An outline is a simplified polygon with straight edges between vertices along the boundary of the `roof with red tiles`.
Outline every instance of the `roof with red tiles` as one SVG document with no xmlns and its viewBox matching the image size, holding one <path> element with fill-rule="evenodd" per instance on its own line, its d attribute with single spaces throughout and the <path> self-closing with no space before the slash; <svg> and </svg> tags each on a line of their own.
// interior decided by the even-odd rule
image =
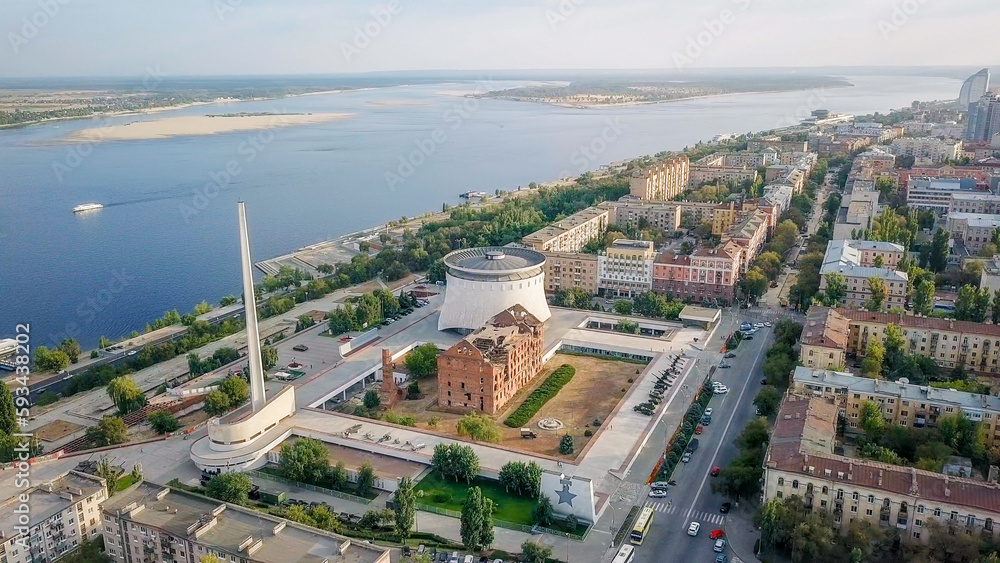
<svg viewBox="0 0 1000 563">
<path fill-rule="evenodd" d="M 845 349 L 848 341 L 849 324 L 847 319 L 835 310 L 825 307 L 814 306 L 809 308 L 804 327 L 801 343 L 807 345 Z"/>
<path fill-rule="evenodd" d="M 977 323 L 969 321 L 959 321 L 951 319 L 936 318 L 894 313 L 874 312 L 851 309 L 837 309 L 837 312 L 845 317 L 850 321 L 869 322 L 881 324 L 893 324 L 905 328 L 920 328 L 945 331 L 952 331 L 996 337 L 1000 337 L 1000 325 Z"/>
</svg>

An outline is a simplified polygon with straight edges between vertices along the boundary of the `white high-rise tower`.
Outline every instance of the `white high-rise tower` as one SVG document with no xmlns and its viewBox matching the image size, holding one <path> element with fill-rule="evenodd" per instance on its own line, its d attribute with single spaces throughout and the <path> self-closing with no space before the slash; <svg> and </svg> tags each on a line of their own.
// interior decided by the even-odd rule
<svg viewBox="0 0 1000 563">
<path fill-rule="evenodd" d="M 266 403 L 263 366 L 255 303 L 254 287 L 251 256 L 244 202 L 238 202 L 243 286 L 249 366 L 249 380 L 251 395 L 251 405 L 253 411 L 259 411 Z"/>
</svg>

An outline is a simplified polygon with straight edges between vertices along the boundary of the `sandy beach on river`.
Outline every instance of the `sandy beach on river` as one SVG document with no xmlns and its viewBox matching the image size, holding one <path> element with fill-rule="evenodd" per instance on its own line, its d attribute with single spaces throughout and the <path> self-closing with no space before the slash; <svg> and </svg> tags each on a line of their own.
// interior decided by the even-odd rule
<svg viewBox="0 0 1000 563">
<path fill-rule="evenodd" d="M 184 136 L 209 135 L 320 123 L 344 119 L 352 114 L 326 112 L 324 113 L 292 114 L 269 114 L 265 115 L 245 114 L 171 117 L 146 121 L 139 121 L 118 125 L 90 128 L 73 132 L 66 136 L 65 140 L 71 142 L 85 142 L 157 139 Z"/>
</svg>

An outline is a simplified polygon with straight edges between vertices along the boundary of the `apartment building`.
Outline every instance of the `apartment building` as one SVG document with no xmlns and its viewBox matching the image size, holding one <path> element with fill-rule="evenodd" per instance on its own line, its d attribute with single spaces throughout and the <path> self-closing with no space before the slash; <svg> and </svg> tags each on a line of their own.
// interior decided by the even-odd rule
<svg viewBox="0 0 1000 563">
<path fill-rule="evenodd" d="M 653 242 L 647 241 L 616 239 L 612 245 L 598 255 L 598 266 L 599 276 L 598 285 L 600 294 L 606 297 L 616 297 L 631 298 L 652 290 L 652 273 L 655 254 Z"/>
<path fill-rule="evenodd" d="M 952 193 L 948 211 L 949 215 L 955 213 L 996 214 L 1000 214 L 1000 195 L 996 195 L 992 193 Z"/>
<path fill-rule="evenodd" d="M 982 262 L 983 268 L 981 275 L 980 284 L 980 289 L 988 289 L 993 292 L 997 291 L 1000 287 L 1000 255 L 996 255 L 990 259 Z"/>
<path fill-rule="evenodd" d="M 747 152 L 760 152 L 770 148 L 782 153 L 804 152 L 808 152 L 808 141 L 783 141 L 780 136 L 769 136 L 756 139 L 748 140 Z"/>
<path fill-rule="evenodd" d="M 595 207 L 589 207 L 522 238 L 522 243 L 535 250 L 551 252 L 580 252 L 588 242 L 604 234 L 610 221 L 611 210 L 607 208 Z"/>
<path fill-rule="evenodd" d="M 838 312 L 849 320 L 848 355 L 865 356 L 870 338 L 877 338 L 884 343 L 886 326 L 892 324 L 901 327 L 906 343 L 904 353 L 931 357 L 941 368 L 953 368 L 961 364 L 968 370 L 984 374 L 1000 374 L 1000 325 L 996 325 L 893 313 L 879 313 L 839 308 Z"/>
<path fill-rule="evenodd" d="M 16 495 L 0 506 L 0 559 L 6 563 L 31 563 L 55 561 L 81 544 L 102 534 L 101 505 L 108 497 L 103 479 L 81 472 L 71 471 L 40 486 L 17 492 L 29 496 L 27 514 L 18 510 L 22 503 Z M 18 534 L 18 527 L 25 526 L 21 516 L 27 516 L 27 534 Z"/>
<path fill-rule="evenodd" d="M 849 335 L 849 326 L 846 318 L 833 309 L 814 305 L 808 311 L 800 342 L 800 360 L 806 367 L 822 369 L 842 369 L 847 367 L 846 355 L 847 343 Z"/>
<path fill-rule="evenodd" d="M 572 253 L 561 253 L 543 252 L 546 258 L 543 266 L 545 285 L 545 292 L 550 295 L 564 289 L 580 288 L 592 295 L 596 295 L 598 291 L 598 260 L 596 254 Z"/>
<path fill-rule="evenodd" d="M 894 270 L 897 264 L 904 256 L 904 250 L 902 246 L 893 243 L 870 241 L 830 240 L 820 272 L 821 276 L 820 289 L 825 291 L 827 286 L 827 275 L 835 272 L 841 274 L 845 277 L 847 289 L 845 300 L 846 305 L 851 308 L 866 307 L 872 295 L 869 280 L 874 277 L 884 280 L 886 287 L 886 297 L 882 307 L 889 309 L 904 306 L 907 294 L 908 276 L 906 272 Z M 875 266 L 881 260 L 882 266 Z"/>
<path fill-rule="evenodd" d="M 936 427 L 942 417 L 962 415 L 984 427 L 987 446 L 994 447 L 1000 446 L 1000 398 L 994 396 L 911 384 L 905 381 L 888 381 L 854 376 L 850 373 L 799 366 L 795 369 L 792 380 L 793 389 L 834 400 L 851 431 L 858 432 L 863 402 L 868 401 L 878 405 L 885 419 L 889 424 L 913 428 Z"/>
<path fill-rule="evenodd" d="M 492 415 L 502 410 L 518 391 L 530 382 L 541 369 L 544 337 L 542 323 L 518 304 L 497 314 L 481 327 L 438 356 L 438 405 L 443 408 L 477 411 Z"/>
<path fill-rule="evenodd" d="M 791 392 L 782 401 L 765 458 L 762 501 L 799 496 L 809 510 L 821 510 L 830 513 L 837 524 L 842 526 L 854 521 L 867 522 L 875 526 L 896 528 L 907 541 L 927 542 L 929 533 L 926 523 L 933 518 L 944 525 L 951 534 L 982 534 L 992 541 L 996 537 L 1000 512 L 1000 492 L 995 477 L 985 482 L 839 455 L 835 453 L 839 407 L 835 399 Z"/>
<path fill-rule="evenodd" d="M 977 193 L 977 182 L 970 178 L 949 178 L 915 177 L 911 176 L 908 181 L 906 193 L 907 207 L 934 211 L 940 213 L 948 212 L 951 202 L 951 195 L 965 193 Z"/>
<path fill-rule="evenodd" d="M 995 230 L 1000 228 L 1000 215 L 990 214 L 948 212 L 946 227 L 953 239 L 964 245 L 967 251 L 973 254 L 978 254 L 984 245 L 993 241 Z"/>
<path fill-rule="evenodd" d="M 350 539 L 260 512 L 147 482 L 143 482 L 135 488 L 116 495 L 104 503 L 103 511 L 103 530 L 106 552 L 115 563 L 195 563 L 209 554 L 227 563 L 280 563 L 295 562 L 318 563 L 338 561 L 348 563 L 389 563 L 390 550 L 364 542 Z"/>
<path fill-rule="evenodd" d="M 713 162 L 708 164 L 692 164 L 690 167 L 690 176 L 688 184 L 688 188 L 695 188 L 704 184 L 717 184 L 740 183 L 748 180 L 755 181 L 758 177 L 757 168 L 745 165 L 741 166 L 735 166 L 715 165 Z"/>
<path fill-rule="evenodd" d="M 830 136 L 817 139 L 816 144 L 816 149 L 820 155 L 847 154 L 855 152 L 860 150 L 867 146 L 872 145 L 873 139 L 869 137 L 854 137 Z"/>
<path fill-rule="evenodd" d="M 855 183 L 843 198 L 835 221 L 833 237 L 834 240 L 843 240 L 859 238 L 861 232 L 871 228 L 872 222 L 878 213 L 880 192 L 873 189 L 862 188 Z"/>
<path fill-rule="evenodd" d="M 746 272 L 749 268 L 752 261 L 760 254 L 769 234 L 770 215 L 762 210 L 757 210 L 740 221 L 729 230 L 723 238 L 723 243 L 731 241 L 737 244 L 743 248 L 741 271 Z"/>
<path fill-rule="evenodd" d="M 951 139 L 943 139 L 931 137 L 921 137 L 919 138 L 900 138 L 893 141 L 889 146 L 889 150 L 893 155 L 913 157 L 918 164 L 938 164 L 945 160 L 954 160 L 960 158 L 962 151 L 962 141 Z"/>
<path fill-rule="evenodd" d="M 735 286 L 739 278 L 743 251 L 742 247 L 732 241 L 712 249 L 699 248 L 690 256 L 671 253 L 663 253 L 657 256 L 653 264 L 652 286 L 654 291 L 665 293 L 675 298 L 691 301 L 720 300 L 727 304 L 733 301 L 735 293 Z"/>
<path fill-rule="evenodd" d="M 681 228 L 683 213 L 679 202 L 665 202 L 642 200 L 628 195 L 614 202 L 601 202 L 598 207 L 611 210 L 611 224 L 626 224 L 638 226 L 641 222 L 665 232 L 672 232 Z"/>
<path fill-rule="evenodd" d="M 719 204 L 713 203 L 677 201 L 679 202 L 674 202 L 681 211 L 682 219 L 682 224 L 693 228 L 705 223 L 712 223 L 715 211 L 719 208 Z"/>
<path fill-rule="evenodd" d="M 630 179 L 630 195 L 643 200 L 668 201 L 673 199 L 685 190 L 688 185 L 690 170 L 690 161 L 686 155 L 672 157 L 653 166 L 634 172 Z"/>
<path fill-rule="evenodd" d="M 948 178 L 971 179 L 976 184 L 980 186 L 986 186 L 990 177 L 990 172 L 988 168 L 981 166 L 959 166 L 947 165 L 936 167 L 915 167 L 909 170 L 903 169 L 897 171 L 901 187 L 909 184 L 911 178 Z M 957 193 L 969 193 L 967 192 L 954 192 Z"/>
</svg>

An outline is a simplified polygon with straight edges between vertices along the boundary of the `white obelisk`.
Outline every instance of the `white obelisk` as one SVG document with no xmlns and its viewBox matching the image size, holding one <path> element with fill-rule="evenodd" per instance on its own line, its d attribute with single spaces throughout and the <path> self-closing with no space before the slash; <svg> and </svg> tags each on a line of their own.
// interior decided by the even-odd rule
<svg viewBox="0 0 1000 563">
<path fill-rule="evenodd" d="M 249 366 L 250 372 L 249 377 L 252 411 L 258 411 L 265 405 L 266 401 L 264 382 L 264 374 L 256 311 L 251 256 L 244 202 L 238 201 L 243 285 Z"/>
</svg>

